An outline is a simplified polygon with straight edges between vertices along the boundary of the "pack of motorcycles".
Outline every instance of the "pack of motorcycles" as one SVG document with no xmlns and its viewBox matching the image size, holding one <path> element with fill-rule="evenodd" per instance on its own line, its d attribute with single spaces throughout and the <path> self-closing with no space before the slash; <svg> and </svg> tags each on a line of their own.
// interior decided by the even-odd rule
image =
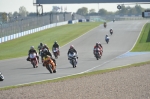
<svg viewBox="0 0 150 99">
<path fill-rule="evenodd" d="M 70 60 L 71 65 L 72 63 L 73 68 L 75 68 L 77 64 L 77 58 L 78 58 L 76 54 L 74 52 L 72 55 L 70 54 L 69 53 L 68 60 Z M 0 81 L 3 81 L 4 79 L 4 74 L 3 76 L 2 72 L 0 72 Z M 97 60 L 101 58 L 101 56 L 99 55 L 95 55 L 95 56 Z M 55 58 L 58 58 L 58 56 L 54 54 Z M 107 25 L 105 23 L 104 25 L 105 29 Z M 110 33 L 112 36 L 113 31 L 111 31 Z M 105 42 L 107 42 L 108 45 L 109 40 Z"/>
</svg>

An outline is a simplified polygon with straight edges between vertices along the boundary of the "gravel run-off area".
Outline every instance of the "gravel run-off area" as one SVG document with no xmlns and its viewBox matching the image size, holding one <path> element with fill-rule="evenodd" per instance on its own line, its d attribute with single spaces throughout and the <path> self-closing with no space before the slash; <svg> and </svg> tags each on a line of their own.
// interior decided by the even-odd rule
<svg viewBox="0 0 150 99">
<path fill-rule="evenodd" d="M 133 67 L 119 70 L 102 74 L 100 74 L 89 76 L 72 79 L 67 80 L 58 82 L 54 82 L 37 85 L 22 87 L 13 89 L 5 90 L 0 91 L 0 99 L 150 99 L 150 64 L 149 64 L 137 67 Z"/>
</svg>

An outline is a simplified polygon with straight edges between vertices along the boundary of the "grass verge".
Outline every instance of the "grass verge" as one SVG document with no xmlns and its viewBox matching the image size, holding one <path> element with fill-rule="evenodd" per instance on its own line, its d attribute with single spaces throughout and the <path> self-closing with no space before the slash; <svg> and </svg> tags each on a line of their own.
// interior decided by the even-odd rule
<svg viewBox="0 0 150 99">
<path fill-rule="evenodd" d="M 146 61 L 146 62 L 137 63 L 125 66 L 122 66 L 114 68 L 102 70 L 99 70 L 91 72 L 80 74 L 69 76 L 64 77 L 56 79 L 43 81 L 39 82 L 35 82 L 28 84 L 21 85 L 11 86 L 0 88 L 0 91 L 5 90 L 9 90 L 10 89 L 24 87 L 28 86 L 37 85 L 48 83 L 56 82 L 68 80 L 79 78 L 84 77 L 95 75 L 100 74 L 111 72 L 112 72 L 123 69 L 134 67 L 142 66 L 148 64 L 150 64 L 150 61 Z"/>
<path fill-rule="evenodd" d="M 58 41 L 59 45 L 62 46 L 76 38 L 92 29 L 93 28 L 98 26 L 102 23 L 100 22 L 83 22 L 85 23 L 81 23 L 66 25 L 52 28 L 42 31 L 32 34 L 21 37 L 10 41 L 5 42 L 0 44 L 0 60 L 14 58 L 25 56 L 27 56 L 30 46 L 35 46 L 36 49 L 40 42 L 42 42 L 48 45 L 51 50 L 51 47 L 54 42 L 54 41 Z"/>
<path fill-rule="evenodd" d="M 150 23 L 146 23 L 143 28 L 139 38 L 138 41 L 137 41 L 135 46 L 134 47 L 131 51 L 132 52 L 139 52 L 146 51 L 150 51 Z"/>
</svg>

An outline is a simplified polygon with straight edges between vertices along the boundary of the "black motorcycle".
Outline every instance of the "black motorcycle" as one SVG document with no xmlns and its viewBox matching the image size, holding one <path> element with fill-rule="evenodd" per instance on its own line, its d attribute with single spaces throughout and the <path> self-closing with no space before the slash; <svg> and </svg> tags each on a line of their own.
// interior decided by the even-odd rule
<svg viewBox="0 0 150 99">
<path fill-rule="evenodd" d="M 0 81 L 3 81 L 4 79 L 4 77 L 2 73 L 0 71 Z"/>
<path fill-rule="evenodd" d="M 98 61 L 101 57 L 101 56 L 98 50 L 95 52 L 95 56 Z"/>
<path fill-rule="evenodd" d="M 75 68 L 77 64 L 77 60 L 76 62 L 77 58 L 76 53 L 71 53 L 73 54 L 69 53 L 68 61 L 69 59 L 71 64 L 72 64 L 73 68 Z"/>
<path fill-rule="evenodd" d="M 110 34 L 112 35 L 113 34 L 113 30 L 110 30 Z"/>
</svg>

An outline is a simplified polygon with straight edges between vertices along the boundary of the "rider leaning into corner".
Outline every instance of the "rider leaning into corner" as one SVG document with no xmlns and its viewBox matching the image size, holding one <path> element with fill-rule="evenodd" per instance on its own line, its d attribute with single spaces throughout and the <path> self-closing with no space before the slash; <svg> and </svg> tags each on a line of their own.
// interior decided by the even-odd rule
<svg viewBox="0 0 150 99">
<path fill-rule="evenodd" d="M 39 64 L 39 57 L 36 50 L 35 51 L 34 46 L 31 46 L 29 51 L 28 52 L 28 56 L 27 61 L 30 61 L 30 59 L 29 55 L 32 53 L 36 53 L 36 56 Z"/>
<path fill-rule="evenodd" d="M 52 55 L 49 50 L 45 47 L 43 53 L 43 60 L 48 56 L 46 55 L 50 56 L 50 57 L 53 61 L 55 63 L 55 67 L 57 65 L 56 62 L 56 61 L 52 56 Z M 44 64 L 43 65 L 44 67 Z"/>
<path fill-rule="evenodd" d="M 72 53 L 76 53 L 76 57 L 77 57 L 76 60 L 77 63 L 78 56 L 77 56 L 77 52 L 73 45 L 71 45 L 69 49 L 67 54 L 68 56 L 69 57 L 69 53 L 74 54 Z M 68 59 L 69 59 L 69 58 L 68 58 Z"/>
<path fill-rule="evenodd" d="M 53 48 L 58 48 L 58 55 L 60 55 L 59 47 L 59 43 L 58 45 L 57 41 L 55 41 L 52 47 L 52 52 L 53 50 Z"/>
<path fill-rule="evenodd" d="M 100 43 L 96 43 L 96 45 L 94 47 L 93 53 L 95 56 L 95 49 L 98 48 L 100 49 L 100 54 L 102 57 L 102 49 L 103 49 L 101 44 Z M 101 45 L 101 46 L 100 47 L 100 45 Z"/>
</svg>

